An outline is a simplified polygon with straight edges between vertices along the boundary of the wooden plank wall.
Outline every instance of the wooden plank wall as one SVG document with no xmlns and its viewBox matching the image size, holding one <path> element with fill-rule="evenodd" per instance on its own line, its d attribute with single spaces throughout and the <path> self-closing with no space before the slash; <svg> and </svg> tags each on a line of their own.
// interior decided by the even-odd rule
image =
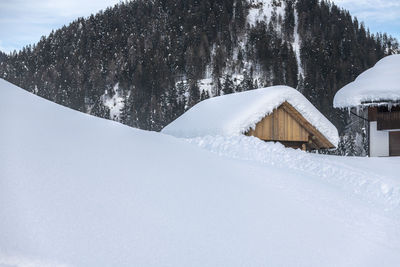
<svg viewBox="0 0 400 267">
<path fill-rule="evenodd" d="M 377 117 L 377 126 L 378 130 L 385 130 L 400 129 L 400 107 L 392 107 L 390 110 L 386 107 L 380 107 L 378 108 Z"/>
<path fill-rule="evenodd" d="M 307 130 L 298 123 L 287 111 L 280 107 L 271 114 L 259 122 L 256 126 L 255 130 L 250 130 L 246 135 L 254 136 L 266 141 L 287 141 L 308 142 L 309 138 L 309 134 Z"/>
</svg>

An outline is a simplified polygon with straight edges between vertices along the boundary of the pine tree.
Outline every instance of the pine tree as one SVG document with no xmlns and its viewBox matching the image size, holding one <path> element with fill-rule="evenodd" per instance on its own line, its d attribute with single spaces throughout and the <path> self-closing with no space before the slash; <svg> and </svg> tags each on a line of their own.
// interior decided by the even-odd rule
<svg viewBox="0 0 400 267">
<path fill-rule="evenodd" d="M 219 96 L 221 95 L 222 87 L 220 80 L 220 79 L 221 78 L 217 77 L 212 80 L 214 80 L 214 84 L 213 82 L 214 86 L 215 96 Z"/>
<path fill-rule="evenodd" d="M 284 18 L 283 29 L 286 42 L 287 41 L 293 42 L 294 38 L 295 18 L 294 13 L 295 12 L 294 7 L 294 0 L 286 0 L 285 9 L 285 14 Z"/>
<path fill-rule="evenodd" d="M 202 101 L 206 99 L 210 98 L 209 92 L 205 90 L 202 90 L 201 94 L 200 101 Z"/>
<path fill-rule="evenodd" d="M 226 96 L 226 94 L 230 94 L 234 92 L 234 85 L 232 81 L 232 79 L 230 75 L 226 75 L 223 87 L 223 92 Z"/>
<path fill-rule="evenodd" d="M 256 88 L 253 84 L 253 79 L 250 72 L 250 75 L 246 70 L 243 74 L 243 79 L 241 87 L 243 91 L 247 91 Z"/>
<path fill-rule="evenodd" d="M 196 104 L 200 101 L 200 92 L 199 88 L 197 84 L 197 81 L 192 81 L 189 87 L 189 105 L 190 107 L 195 105 Z"/>
</svg>

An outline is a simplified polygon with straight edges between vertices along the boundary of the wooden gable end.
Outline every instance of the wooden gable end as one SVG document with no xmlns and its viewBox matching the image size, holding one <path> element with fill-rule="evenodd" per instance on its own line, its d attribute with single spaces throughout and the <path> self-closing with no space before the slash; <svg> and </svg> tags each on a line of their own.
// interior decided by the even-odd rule
<svg viewBox="0 0 400 267">
<path fill-rule="evenodd" d="M 281 106 L 271 114 L 265 117 L 259 122 L 256 125 L 255 130 L 251 129 L 247 135 L 255 136 L 263 140 L 268 141 L 289 141 L 308 142 L 309 134 L 305 128 L 291 115 Z"/>
<path fill-rule="evenodd" d="M 278 141 L 284 144 L 288 143 L 297 144 L 307 144 L 308 149 L 333 148 L 335 147 L 313 126 L 291 105 L 287 102 L 285 102 L 280 106 L 271 114 L 265 117 L 259 122 L 256 125 L 255 129 L 250 130 L 245 135 L 257 137 L 265 141 Z"/>
</svg>

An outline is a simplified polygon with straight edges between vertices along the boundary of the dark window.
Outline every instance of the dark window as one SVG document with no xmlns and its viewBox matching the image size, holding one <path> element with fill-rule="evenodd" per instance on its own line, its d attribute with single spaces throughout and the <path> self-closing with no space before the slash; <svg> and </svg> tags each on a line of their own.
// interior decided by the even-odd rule
<svg viewBox="0 0 400 267">
<path fill-rule="evenodd" d="M 389 155 L 392 156 L 400 156 L 400 131 L 398 132 L 389 132 Z"/>
<path fill-rule="evenodd" d="M 378 106 L 377 119 L 377 126 L 378 130 L 383 130 L 400 129 L 400 107 L 398 106 L 390 108 L 390 109 L 386 106 L 380 106 L 379 108 Z"/>
<path fill-rule="evenodd" d="M 377 121 L 377 116 L 378 108 L 376 107 L 369 107 L 368 110 L 368 120 L 371 121 Z"/>
</svg>

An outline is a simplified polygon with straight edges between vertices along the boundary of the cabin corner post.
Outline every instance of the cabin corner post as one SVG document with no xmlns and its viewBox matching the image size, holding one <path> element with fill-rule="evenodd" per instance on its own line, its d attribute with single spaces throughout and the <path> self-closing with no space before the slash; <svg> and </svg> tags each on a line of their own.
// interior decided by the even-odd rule
<svg viewBox="0 0 400 267">
<path fill-rule="evenodd" d="M 368 157 L 371 157 L 371 133 L 370 135 L 371 129 L 369 128 L 371 128 L 370 124 L 371 124 L 369 120 L 368 123 L 367 129 L 368 141 Z M 368 110 L 367 112 L 369 112 Z"/>
<path fill-rule="evenodd" d="M 368 157 L 371 157 L 371 137 L 370 133 L 371 129 L 371 122 L 370 117 L 371 119 L 370 111 L 369 107 L 365 108 L 364 107 L 364 112 L 366 109 L 367 117 L 367 124 L 366 131 L 368 143 L 368 150 L 367 148 Z"/>
</svg>

